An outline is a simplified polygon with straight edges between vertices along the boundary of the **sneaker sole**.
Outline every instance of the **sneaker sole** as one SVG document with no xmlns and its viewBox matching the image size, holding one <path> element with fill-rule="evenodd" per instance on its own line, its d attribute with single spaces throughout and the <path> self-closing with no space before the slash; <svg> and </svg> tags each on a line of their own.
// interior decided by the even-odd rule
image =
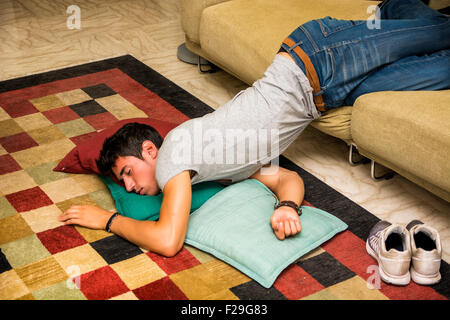
<svg viewBox="0 0 450 320">
<path fill-rule="evenodd" d="M 409 284 L 411 280 L 411 275 L 409 271 L 404 275 L 400 276 L 395 276 L 391 275 L 384 271 L 382 267 L 381 266 L 378 256 L 370 246 L 367 240 L 366 243 L 366 250 L 372 258 L 373 258 L 377 261 L 379 273 L 382 280 L 387 283 L 400 286 L 405 286 Z"/>
<path fill-rule="evenodd" d="M 411 266 L 410 271 L 411 277 L 414 282 L 421 285 L 432 285 L 438 283 L 441 279 L 441 275 L 439 271 L 437 274 L 431 275 L 427 275 L 421 274 L 416 271 L 415 270 L 413 266 Z"/>
</svg>

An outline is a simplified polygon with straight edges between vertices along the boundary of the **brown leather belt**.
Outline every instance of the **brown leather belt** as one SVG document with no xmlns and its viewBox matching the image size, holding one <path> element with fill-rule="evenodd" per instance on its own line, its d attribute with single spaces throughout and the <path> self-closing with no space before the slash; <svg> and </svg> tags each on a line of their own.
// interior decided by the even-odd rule
<svg viewBox="0 0 450 320">
<path fill-rule="evenodd" d="M 292 50 L 297 54 L 304 64 L 305 68 L 305 72 L 308 79 L 313 90 L 313 94 L 318 93 L 321 89 L 319 79 L 316 72 L 314 67 L 311 61 L 305 52 L 299 46 L 295 46 Z M 318 110 L 323 112 L 326 111 L 324 102 L 321 94 L 319 95 L 313 95 L 313 96 L 314 102 Z M 289 38 L 287 38 L 282 42 L 291 48 L 295 45 L 295 42 Z"/>
</svg>

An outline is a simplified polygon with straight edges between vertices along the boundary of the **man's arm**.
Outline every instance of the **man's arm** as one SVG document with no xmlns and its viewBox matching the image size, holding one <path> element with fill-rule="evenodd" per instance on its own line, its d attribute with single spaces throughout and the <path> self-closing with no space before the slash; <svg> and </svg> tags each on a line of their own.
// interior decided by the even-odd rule
<svg viewBox="0 0 450 320">
<path fill-rule="evenodd" d="M 182 248 L 186 234 L 190 210 L 192 193 L 189 171 L 184 171 L 171 179 L 164 188 L 163 193 L 164 194 L 160 212 L 160 217 L 158 221 L 141 221 L 118 215 L 112 223 L 110 228 L 112 232 L 145 249 L 168 257 L 173 256 Z M 112 214 L 106 210 L 93 206 L 74 206 L 60 216 L 60 221 L 64 221 L 67 224 L 76 224 L 96 229 L 104 229 L 109 218 Z"/>
<path fill-rule="evenodd" d="M 163 191 L 163 199 L 160 212 L 160 216 L 158 221 L 140 221 L 125 217 L 119 216 L 114 220 L 111 227 L 111 231 L 118 235 L 143 248 L 153 252 L 159 253 L 165 256 L 173 256 L 182 248 L 187 230 L 192 195 L 189 171 L 184 171 L 171 179 L 166 185 Z"/>
<path fill-rule="evenodd" d="M 258 180 L 267 186 L 278 198 L 280 202 L 286 200 L 294 201 L 300 207 L 304 197 L 304 186 L 303 181 L 299 175 L 296 172 L 285 169 L 281 167 L 277 167 L 276 170 L 271 171 L 272 174 L 263 174 L 262 169 L 253 174 L 250 178 Z M 299 216 L 293 208 L 284 206 L 275 210 L 271 218 L 272 227 L 278 239 L 282 240 L 286 237 L 297 234 L 301 231 L 301 225 Z"/>
</svg>

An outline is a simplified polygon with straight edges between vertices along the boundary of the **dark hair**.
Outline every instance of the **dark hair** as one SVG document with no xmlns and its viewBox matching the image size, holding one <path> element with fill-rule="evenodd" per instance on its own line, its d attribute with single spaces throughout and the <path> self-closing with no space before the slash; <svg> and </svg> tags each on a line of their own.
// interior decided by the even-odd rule
<svg viewBox="0 0 450 320">
<path fill-rule="evenodd" d="M 163 139 L 159 133 L 152 127 L 148 125 L 139 123 L 128 123 L 122 127 L 113 135 L 105 140 L 99 158 L 96 162 L 99 171 L 104 175 L 110 175 L 117 159 L 120 156 L 133 156 L 142 159 L 142 143 L 147 140 L 152 141 L 158 149 L 162 146 Z"/>
</svg>

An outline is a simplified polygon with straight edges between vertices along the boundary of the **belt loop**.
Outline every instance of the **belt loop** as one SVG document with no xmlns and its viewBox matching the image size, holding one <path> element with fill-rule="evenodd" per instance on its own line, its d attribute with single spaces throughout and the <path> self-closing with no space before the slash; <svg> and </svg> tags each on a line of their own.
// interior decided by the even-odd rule
<svg viewBox="0 0 450 320">
<path fill-rule="evenodd" d="M 298 46 L 304 43 L 301 41 L 298 42 L 293 45 L 293 46 L 289 48 L 289 52 L 290 52 L 296 48 Z"/>
<path fill-rule="evenodd" d="M 314 96 L 322 95 L 324 91 L 322 90 L 319 91 L 315 93 L 314 92 Z"/>
</svg>

